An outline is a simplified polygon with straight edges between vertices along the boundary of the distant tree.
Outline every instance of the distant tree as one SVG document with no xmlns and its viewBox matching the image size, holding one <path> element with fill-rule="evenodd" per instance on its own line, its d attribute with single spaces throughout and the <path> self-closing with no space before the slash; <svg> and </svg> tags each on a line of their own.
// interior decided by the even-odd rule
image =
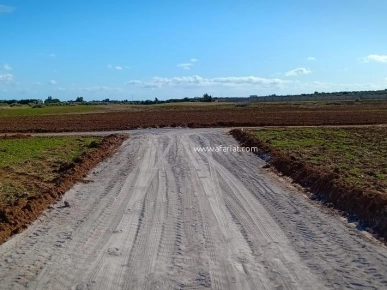
<svg viewBox="0 0 387 290">
<path fill-rule="evenodd" d="M 206 102 L 211 102 L 212 100 L 212 96 L 207 94 L 207 93 L 203 95 L 203 101 Z"/>
<path fill-rule="evenodd" d="M 77 97 L 75 101 L 76 102 L 84 102 L 84 101 L 83 97 Z"/>
<path fill-rule="evenodd" d="M 45 104 L 49 104 L 60 103 L 61 101 L 59 99 L 55 98 L 55 99 L 51 97 L 53 96 L 49 96 L 44 102 Z"/>
<path fill-rule="evenodd" d="M 156 104 L 159 102 L 158 98 L 156 97 L 154 101 Z"/>
<path fill-rule="evenodd" d="M 37 99 L 22 99 L 18 101 L 18 103 L 24 105 L 28 104 L 32 104 L 37 103 Z"/>
</svg>

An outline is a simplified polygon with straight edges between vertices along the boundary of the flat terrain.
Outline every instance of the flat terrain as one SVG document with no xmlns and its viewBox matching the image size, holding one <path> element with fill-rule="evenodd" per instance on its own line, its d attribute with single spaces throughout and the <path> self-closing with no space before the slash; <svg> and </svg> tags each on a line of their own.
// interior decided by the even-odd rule
<svg viewBox="0 0 387 290">
<path fill-rule="evenodd" d="M 123 130 L 152 127 L 220 127 L 243 126 L 268 126 L 297 125 L 301 126 L 312 125 L 346 125 L 387 124 L 387 101 L 344 101 L 342 102 L 322 102 L 276 103 L 254 104 L 248 106 L 222 103 L 166 104 L 143 106 L 118 105 L 94 106 L 87 108 L 81 105 L 78 114 L 76 109 L 71 113 L 71 106 L 64 113 L 64 107 L 60 107 L 56 113 L 43 114 L 44 110 L 53 110 L 52 108 L 32 109 L 27 110 L 38 113 L 32 115 L 23 113 L 25 109 L 4 109 L 3 111 L 15 110 L 13 115 L 2 115 L 0 109 L 0 133 L 13 132 L 76 132 L 116 130 Z M 95 112 L 86 111 L 95 108 Z"/>
<path fill-rule="evenodd" d="M 264 161 L 249 153 L 195 152 L 194 146 L 237 146 L 236 141 L 222 129 L 173 130 L 152 130 L 135 133 L 112 158 L 100 164 L 87 178 L 93 182 L 75 185 L 64 197 L 73 205 L 64 209 L 59 204 L 45 214 L 28 229 L 0 246 L 0 289 L 255 289 L 387 289 L 387 249 L 363 232 L 315 202 L 311 201 L 285 181 L 263 169 Z"/>
<path fill-rule="evenodd" d="M 6 117 L 29 116 L 51 115 L 68 114 L 75 114 L 97 112 L 104 112 L 105 106 L 73 105 L 59 106 L 61 105 L 53 106 L 44 106 L 40 108 L 39 107 L 35 108 L 28 106 L 24 105 L 19 107 L 0 107 L 0 117 Z"/>
<path fill-rule="evenodd" d="M 362 128 L 290 128 L 259 130 L 254 132 L 255 136 L 272 147 L 279 149 L 288 156 L 293 156 L 293 158 L 302 162 L 306 162 L 320 169 L 337 175 L 337 178 L 352 185 L 357 188 L 377 191 L 387 195 L 387 127 L 364 127 Z"/>
<path fill-rule="evenodd" d="M 134 105 L 122 103 L 102 103 L 97 105 L 95 104 L 86 104 L 78 103 L 68 104 L 36 105 L 35 107 L 27 105 L 13 106 L 15 107 L 7 106 L 0 106 L 0 118 L 5 117 L 32 116 L 73 114 L 94 113 L 106 113 L 120 111 L 130 112 L 137 111 L 165 111 L 188 110 L 200 110 L 227 109 L 235 107 L 235 104 L 231 103 L 219 103 L 211 102 L 213 103 L 203 102 L 183 102 L 179 103 L 169 103 L 150 105 Z"/>
</svg>

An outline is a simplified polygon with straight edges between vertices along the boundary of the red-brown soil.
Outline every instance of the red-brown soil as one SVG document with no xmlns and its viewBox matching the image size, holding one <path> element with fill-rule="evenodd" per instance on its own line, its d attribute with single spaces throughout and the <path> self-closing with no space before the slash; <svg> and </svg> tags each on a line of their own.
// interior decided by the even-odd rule
<svg viewBox="0 0 387 290">
<path fill-rule="evenodd" d="M 249 126 L 280 126 L 293 125 L 297 126 L 316 125 L 350 125 L 383 124 L 387 123 L 387 106 L 364 106 L 358 105 L 334 106 L 314 108 L 290 106 L 275 106 L 268 105 L 260 107 L 234 108 L 221 109 L 169 110 L 127 111 L 103 113 L 77 114 L 33 116 L 5 117 L 0 118 L 0 133 L 19 132 L 26 133 L 31 132 L 74 132 L 120 130 L 153 127 L 226 127 Z"/>
<path fill-rule="evenodd" d="M 7 240 L 10 236 L 23 230 L 27 225 L 33 221 L 51 204 L 57 200 L 78 181 L 82 181 L 89 171 L 104 159 L 110 156 L 115 152 L 128 136 L 121 134 L 113 134 L 104 138 L 101 143 L 97 146 L 95 150 L 82 154 L 75 162 L 61 165 L 60 175 L 49 184 L 40 184 L 41 194 L 19 199 L 12 205 L 0 205 L 0 244 Z"/>
<path fill-rule="evenodd" d="M 315 194 L 311 197 L 320 199 L 324 202 L 342 211 L 346 215 L 357 218 L 363 226 L 367 227 L 373 233 L 383 239 L 387 239 L 387 195 L 367 188 L 357 188 L 347 182 L 340 180 L 335 172 L 325 171 L 312 165 L 285 154 L 279 150 L 260 140 L 248 132 L 239 129 L 235 129 L 230 132 L 240 143 L 244 147 L 259 147 L 258 155 L 266 154 L 271 157 L 269 164 L 283 174 L 290 177 L 297 183 L 307 188 L 310 192 Z"/>
</svg>

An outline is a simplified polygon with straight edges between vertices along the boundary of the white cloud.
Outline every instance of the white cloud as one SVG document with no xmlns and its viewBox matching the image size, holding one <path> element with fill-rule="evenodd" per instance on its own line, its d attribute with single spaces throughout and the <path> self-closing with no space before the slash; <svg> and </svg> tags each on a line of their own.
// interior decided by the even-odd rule
<svg viewBox="0 0 387 290">
<path fill-rule="evenodd" d="M 50 85 L 56 85 L 57 83 L 57 81 L 55 80 L 51 80 L 47 83 Z"/>
<path fill-rule="evenodd" d="M 12 70 L 12 67 L 8 64 L 4 64 L 3 67 L 5 70 Z"/>
<path fill-rule="evenodd" d="M 180 67 L 186 70 L 190 70 L 191 68 L 194 64 L 195 63 L 198 61 L 196 58 L 192 58 L 191 57 L 190 62 L 186 63 L 181 63 L 176 66 L 179 67 Z"/>
<path fill-rule="evenodd" d="M 370 55 L 366 57 L 362 60 L 365 62 L 375 61 L 376 62 L 387 63 L 387 55 Z"/>
<path fill-rule="evenodd" d="M 38 81 L 31 83 L 36 86 L 40 86 L 43 84 L 40 82 L 36 82 Z"/>
<path fill-rule="evenodd" d="M 132 80 L 126 84 L 144 89 L 152 89 L 163 90 L 172 94 L 175 92 L 181 92 L 181 90 L 187 89 L 191 92 L 199 91 L 204 89 L 216 92 L 223 92 L 227 91 L 231 94 L 242 96 L 247 94 L 270 94 L 274 93 L 279 94 L 289 94 L 312 93 L 316 91 L 322 92 L 356 90 L 374 90 L 383 89 L 384 86 L 370 83 L 339 83 L 315 81 L 308 82 L 304 82 L 296 80 L 288 80 L 277 78 L 263 78 L 255 76 L 244 76 L 240 77 L 234 76 L 226 77 L 204 78 L 197 75 L 192 76 L 167 78 L 155 77 L 149 80 Z"/>
<path fill-rule="evenodd" d="M 269 79 L 252 76 L 247 76 L 249 77 L 221 77 L 212 79 L 213 82 L 216 83 L 234 86 L 235 85 L 252 85 L 252 86 L 256 85 L 265 87 L 278 86 L 284 83 L 285 81 L 278 79 Z"/>
<path fill-rule="evenodd" d="M 0 81 L 8 82 L 13 80 L 13 75 L 11 74 L 3 74 L 1 75 L 0 73 Z"/>
<path fill-rule="evenodd" d="M 307 60 L 311 61 L 315 61 L 318 60 L 314 57 L 308 57 Z"/>
<path fill-rule="evenodd" d="M 15 7 L 5 5 L 1 4 L 0 5 L 0 14 L 6 13 L 10 13 L 14 11 L 15 9 Z"/>
<path fill-rule="evenodd" d="M 47 56 L 51 57 L 56 57 L 56 54 L 54 53 L 52 53 Z"/>
<path fill-rule="evenodd" d="M 120 88 L 114 88 L 106 86 L 95 86 L 91 87 L 79 87 L 74 89 L 78 91 L 91 92 L 96 92 L 100 91 L 107 92 L 117 92 L 123 90 Z"/>
<path fill-rule="evenodd" d="M 143 82 L 139 80 L 132 80 L 126 83 L 128 85 L 141 85 Z"/>
<path fill-rule="evenodd" d="M 311 72 L 311 71 L 305 68 L 298 68 L 293 70 L 292 70 L 285 73 L 286 76 L 296 76 L 310 74 Z"/>
<path fill-rule="evenodd" d="M 182 67 L 184 69 L 189 70 L 193 64 L 191 63 L 182 63 L 177 65 L 178 67 Z"/>
<path fill-rule="evenodd" d="M 93 93 L 102 92 L 106 93 L 115 92 L 121 92 L 122 90 L 123 89 L 118 87 L 100 86 L 80 87 L 78 87 L 73 85 L 69 87 L 57 87 L 56 89 L 59 91 L 65 91 L 71 93 Z M 56 81 L 55 84 L 57 84 Z"/>
<path fill-rule="evenodd" d="M 289 89 L 293 87 L 299 93 L 313 92 L 317 90 L 317 91 L 321 92 L 323 91 L 327 92 L 348 91 L 352 91 L 375 90 L 380 90 L 384 88 L 383 86 L 371 83 L 345 83 L 323 82 L 319 81 L 305 82 L 295 81 L 290 84 Z"/>
<path fill-rule="evenodd" d="M 124 66 L 118 65 L 114 65 L 108 64 L 107 67 L 109 69 L 119 70 L 123 70 L 124 68 Z M 130 68 L 127 66 L 125 66 L 125 68 Z"/>
<path fill-rule="evenodd" d="M 167 78 L 155 77 L 148 81 L 131 80 L 126 84 L 130 85 L 136 85 L 145 88 L 151 88 L 174 87 L 190 87 L 195 86 L 199 87 L 208 86 L 215 86 L 232 87 L 247 86 L 267 88 L 274 87 L 279 87 L 283 85 L 289 81 L 278 79 L 269 79 L 252 76 L 244 77 L 227 77 L 207 78 L 203 78 L 197 75 L 193 75 L 195 76 Z"/>
</svg>

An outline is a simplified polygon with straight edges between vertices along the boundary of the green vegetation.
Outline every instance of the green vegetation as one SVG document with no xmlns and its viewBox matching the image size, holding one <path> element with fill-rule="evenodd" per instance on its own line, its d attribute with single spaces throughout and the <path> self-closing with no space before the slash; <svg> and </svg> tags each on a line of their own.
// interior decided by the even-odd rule
<svg viewBox="0 0 387 290">
<path fill-rule="evenodd" d="M 89 113 L 99 111 L 103 111 L 104 107 L 103 106 L 81 105 L 59 105 L 55 106 L 51 105 L 50 106 L 46 106 L 39 104 L 31 106 L 11 107 L 3 107 L 5 106 L 0 107 L 0 117 L 28 116 L 49 115 L 71 114 L 78 113 Z"/>
<path fill-rule="evenodd" d="M 176 103 L 161 103 L 150 105 L 113 104 L 106 103 L 97 105 L 59 105 L 61 104 L 47 106 L 39 104 L 32 107 L 28 106 L 14 107 L 0 107 L 0 117 L 34 116 L 49 115 L 77 114 L 86 113 L 101 113 L 119 111 L 149 111 L 168 110 L 166 111 L 175 110 L 213 110 L 214 108 L 221 109 L 228 109 L 236 107 L 233 103 L 219 103 L 213 102 L 209 103 L 201 102 L 178 102 Z"/>
<path fill-rule="evenodd" d="M 178 99 L 170 99 L 165 101 L 155 98 L 154 101 L 135 101 L 131 102 L 127 100 L 117 101 L 106 99 L 102 101 L 84 101 L 83 97 L 77 97 L 75 101 L 63 102 L 58 102 L 58 100 L 50 97 L 44 101 L 31 99 L 27 99 L 18 101 L 14 100 L 0 100 L 0 118 L 33 116 L 96 113 L 147 111 L 210 111 L 225 110 L 233 111 L 256 110 L 258 115 L 272 111 L 281 114 L 282 112 L 287 113 L 290 111 L 298 113 L 315 111 L 319 113 L 323 113 L 327 111 L 341 111 L 349 113 L 361 111 L 365 111 L 373 116 L 384 115 L 387 108 L 387 101 L 377 100 L 372 100 L 359 102 L 353 101 L 334 101 L 290 102 L 256 103 L 244 103 L 218 102 L 215 98 L 205 93 L 202 97 Z"/>
<path fill-rule="evenodd" d="M 100 143 L 103 137 L 60 136 L 62 137 L 50 137 L 0 138 L 0 203 L 9 203 L 21 197 L 26 197 L 36 194 L 58 175 L 57 171 L 61 164 L 72 162 L 84 152 L 90 150 L 95 146 L 95 142 Z"/>
<path fill-rule="evenodd" d="M 387 128 L 383 127 L 365 127 L 363 128 L 298 128 L 276 129 L 253 131 L 256 136 L 273 147 L 279 149 L 286 154 L 294 157 L 299 160 L 312 164 L 322 169 L 337 173 L 341 179 L 345 180 L 358 187 L 364 187 L 382 192 L 387 191 Z"/>
<path fill-rule="evenodd" d="M 30 161 L 51 158 L 61 162 L 69 162 L 75 157 L 80 155 L 89 145 L 93 141 L 97 142 L 102 139 L 99 137 L 86 137 L 64 136 L 58 137 L 32 137 L 16 139 L 2 139 L 0 136 L 0 169 L 9 166 L 20 165 L 20 162 Z"/>
</svg>

